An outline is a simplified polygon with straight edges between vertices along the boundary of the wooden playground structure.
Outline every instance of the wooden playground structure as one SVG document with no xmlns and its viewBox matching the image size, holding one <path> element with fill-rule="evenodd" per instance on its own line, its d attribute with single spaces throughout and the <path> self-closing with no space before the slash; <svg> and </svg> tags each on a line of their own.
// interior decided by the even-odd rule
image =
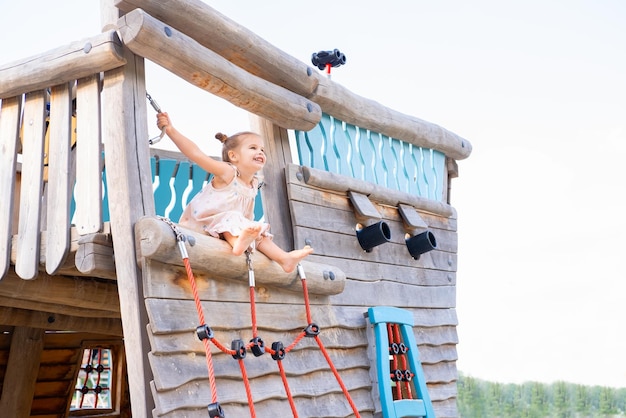
<svg viewBox="0 0 626 418">
<path fill-rule="evenodd" d="M 435 124 L 396 111 L 351 92 L 311 66 L 293 58 L 199 0 L 101 0 L 102 34 L 0 67 L 0 411 L 11 411 L 11 417 L 204 417 L 208 416 L 401 417 L 401 410 L 420 410 L 419 416 L 456 417 L 456 324 L 457 216 L 450 201 L 451 179 L 457 176 L 457 161 L 470 156 L 471 143 Z M 151 148 L 149 141 L 144 59 L 152 61 L 199 88 L 223 98 L 255 115 L 251 129 L 265 137 L 267 160 L 259 205 L 280 246 L 289 250 L 310 243 L 316 251 L 289 274 L 259 253 L 234 257 L 225 242 L 176 225 L 185 203 L 209 181 L 209 175 L 179 154 Z M 292 147 L 296 147 L 300 162 L 292 162 Z M 397 325 L 377 326 L 397 317 Z"/>
</svg>

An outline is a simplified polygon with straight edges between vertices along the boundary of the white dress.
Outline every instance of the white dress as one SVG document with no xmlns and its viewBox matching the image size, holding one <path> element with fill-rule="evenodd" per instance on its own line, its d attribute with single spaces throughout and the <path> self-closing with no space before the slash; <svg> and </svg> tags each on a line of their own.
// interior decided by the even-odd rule
<svg viewBox="0 0 626 418">
<path fill-rule="evenodd" d="M 263 222 L 254 222 L 254 206 L 259 184 L 258 179 L 254 178 L 252 184 L 245 184 L 240 180 L 238 170 L 233 166 L 237 174 L 229 184 L 222 188 L 217 189 L 213 187 L 213 181 L 209 182 L 201 191 L 196 194 L 185 209 L 179 220 L 179 224 L 190 229 L 203 232 L 217 238 L 223 238 L 222 233 L 227 232 L 234 236 L 239 236 L 244 227 L 258 225 L 262 225 L 262 235 L 271 237 L 268 231 L 269 225 Z"/>
</svg>

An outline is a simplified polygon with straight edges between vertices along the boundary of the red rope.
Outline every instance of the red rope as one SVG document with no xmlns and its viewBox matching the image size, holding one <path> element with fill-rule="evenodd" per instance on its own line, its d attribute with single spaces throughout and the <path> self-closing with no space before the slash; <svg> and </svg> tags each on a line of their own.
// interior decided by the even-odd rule
<svg viewBox="0 0 626 418">
<path fill-rule="evenodd" d="M 191 286 L 196 307 L 198 314 L 199 324 L 206 325 L 205 319 L 195 280 L 188 257 L 182 259 L 183 260 L 189 281 Z M 205 350 L 207 366 L 211 391 L 212 404 L 217 402 L 217 390 L 211 352 L 208 339 L 202 339 Z"/>
<path fill-rule="evenodd" d="M 207 365 L 211 390 L 212 402 L 217 402 L 217 390 L 211 352 L 209 343 L 213 342 L 218 349 L 225 353 L 232 355 L 236 354 L 235 350 L 229 349 L 214 338 L 203 338 L 203 343 L 205 348 Z M 350 394 L 332 360 L 318 335 L 313 335 L 320 349 L 342 390 L 354 413 L 356 418 L 360 418 L 359 412 Z M 206 325 L 204 314 L 198 292 L 195 280 L 188 257 L 184 257 L 183 260 L 192 291 L 197 311 L 200 324 Z M 239 359 L 239 363 L 245 388 L 251 415 L 251 418 L 256 418 L 251 388 L 243 359 Z M 277 360 L 280 373 L 294 418 L 298 418 L 297 412 L 294 400 L 288 385 L 286 374 L 281 360 Z M 255 299 L 255 291 L 254 286 L 250 286 L 250 295 L 252 330 L 254 339 L 258 336 Z M 301 277 L 306 314 L 307 321 L 309 325 L 313 323 L 312 319 L 310 303 L 306 281 L 305 277 Z M 295 339 L 293 343 L 285 349 L 285 353 L 290 351 L 308 334 L 303 330 Z M 273 353 L 273 350 L 265 348 L 267 352 Z"/>
<path fill-rule="evenodd" d="M 281 377 L 287 396 L 294 418 L 298 418 L 298 415 L 295 403 L 289 387 L 286 374 L 281 360 L 277 360 L 278 365 Z"/>
<path fill-rule="evenodd" d="M 408 400 L 409 399 L 413 399 L 411 384 L 411 382 L 407 380 L 404 381 L 404 382 L 407 393 Z M 403 342 L 403 341 L 400 334 L 400 328 L 398 324 L 395 324 L 395 330 L 394 328 L 396 338 L 398 342 Z M 406 353 L 401 356 L 401 361 L 403 370 L 408 370 L 407 359 L 407 355 Z M 410 350 L 410 347 L 407 347 L 407 350 Z"/>
<path fill-rule="evenodd" d="M 332 361 L 319 336 L 315 336 L 315 339 L 331 369 L 334 375 L 351 407 L 355 415 L 355 417 L 360 418 L 359 412 L 349 392 Z"/>
<path fill-rule="evenodd" d="M 256 418 L 256 416 L 253 399 L 250 384 L 243 359 L 238 359 L 244 383 L 250 411 L 251 418 Z"/>
</svg>

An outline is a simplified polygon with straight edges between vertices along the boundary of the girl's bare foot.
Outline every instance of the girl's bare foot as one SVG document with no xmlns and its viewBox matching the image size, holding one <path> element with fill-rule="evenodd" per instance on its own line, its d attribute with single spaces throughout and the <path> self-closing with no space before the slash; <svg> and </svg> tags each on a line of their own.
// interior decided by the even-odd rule
<svg viewBox="0 0 626 418">
<path fill-rule="evenodd" d="M 257 239 L 262 229 L 261 225 L 252 225 L 254 226 L 249 226 L 243 229 L 241 233 L 237 238 L 233 244 L 232 253 L 238 256 L 248 249 L 251 244 Z"/>
<path fill-rule="evenodd" d="M 290 273 L 295 270 L 299 262 L 307 256 L 313 253 L 313 248 L 307 245 L 301 249 L 292 251 L 285 253 L 285 256 L 279 260 L 276 260 L 286 273 Z"/>
</svg>

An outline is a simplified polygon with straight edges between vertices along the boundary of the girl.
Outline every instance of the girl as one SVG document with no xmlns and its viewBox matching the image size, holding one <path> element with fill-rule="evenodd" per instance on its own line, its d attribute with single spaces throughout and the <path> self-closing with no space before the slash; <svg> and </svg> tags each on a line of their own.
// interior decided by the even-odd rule
<svg viewBox="0 0 626 418">
<path fill-rule="evenodd" d="M 284 251 L 273 242 L 268 224 L 253 221 L 254 203 L 258 188 L 256 173 L 262 169 L 266 161 L 263 139 L 257 134 L 250 132 L 242 132 L 229 137 L 219 132 L 215 137 L 222 142 L 222 161 L 218 161 L 205 154 L 195 143 L 175 129 L 167 113 L 157 113 L 157 125 L 159 129 L 165 128 L 165 132 L 185 156 L 208 172 L 213 174 L 213 178 L 189 203 L 179 221 L 180 225 L 226 240 L 232 247 L 233 255 L 240 255 L 254 243 L 257 250 L 276 262 L 288 273 L 293 271 L 301 260 L 314 251 L 310 246 L 288 252 Z"/>
</svg>

